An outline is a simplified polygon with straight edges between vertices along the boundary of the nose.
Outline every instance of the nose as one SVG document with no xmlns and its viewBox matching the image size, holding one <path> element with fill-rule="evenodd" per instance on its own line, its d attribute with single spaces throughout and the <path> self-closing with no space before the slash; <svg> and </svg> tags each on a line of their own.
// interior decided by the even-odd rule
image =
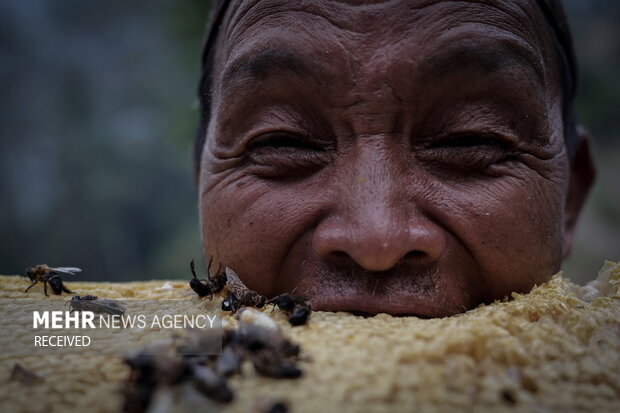
<svg viewBox="0 0 620 413">
<path fill-rule="evenodd" d="M 410 219 L 398 218 L 398 211 L 392 211 L 386 206 L 372 211 L 357 211 L 360 219 L 330 218 L 324 220 L 316 230 L 313 240 L 315 252 L 326 261 L 342 265 L 349 261 L 353 261 L 362 268 L 371 271 L 387 271 L 403 260 L 421 267 L 430 266 L 440 258 L 445 248 L 446 241 L 440 230 L 429 220 L 421 216 L 417 216 Z"/>
<path fill-rule="evenodd" d="M 348 265 L 354 263 L 367 271 L 387 271 L 403 260 L 420 269 L 434 264 L 444 253 L 447 242 L 446 233 L 427 213 L 423 207 L 424 189 L 416 189 L 411 174 L 395 171 L 394 164 L 373 167 L 356 168 L 357 178 L 349 176 L 348 183 L 341 186 L 336 196 L 334 211 L 326 216 L 319 224 L 313 236 L 313 247 L 318 256 L 331 264 Z"/>
</svg>

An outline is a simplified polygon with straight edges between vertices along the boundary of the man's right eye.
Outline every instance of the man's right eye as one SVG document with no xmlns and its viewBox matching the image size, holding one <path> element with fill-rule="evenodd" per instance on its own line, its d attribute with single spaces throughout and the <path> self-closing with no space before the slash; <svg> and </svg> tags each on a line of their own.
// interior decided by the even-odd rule
<svg viewBox="0 0 620 413">
<path fill-rule="evenodd" d="M 250 151 L 260 150 L 260 148 L 292 148 L 314 150 L 320 149 L 299 137 L 293 135 L 283 134 L 270 134 L 268 135 L 257 139 L 249 144 L 248 149 Z"/>
<path fill-rule="evenodd" d="M 249 143 L 246 152 L 248 160 L 253 164 L 259 167 L 257 174 L 272 177 L 276 177 L 282 175 L 301 174 L 310 172 L 323 166 L 329 161 L 329 156 L 327 150 L 322 146 L 310 141 L 306 137 L 298 135 L 286 133 L 273 133 L 261 136 Z"/>
</svg>

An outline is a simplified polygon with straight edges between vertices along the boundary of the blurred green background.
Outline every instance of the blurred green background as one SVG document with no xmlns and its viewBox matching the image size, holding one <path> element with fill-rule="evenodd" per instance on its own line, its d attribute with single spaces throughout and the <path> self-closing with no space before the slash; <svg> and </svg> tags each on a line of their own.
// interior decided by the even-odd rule
<svg viewBox="0 0 620 413">
<path fill-rule="evenodd" d="M 0 267 L 0 274 L 22 274 L 26 266 L 42 263 L 58 266 L 77 266 L 84 269 L 80 280 L 126 280 L 158 278 L 189 278 L 189 259 L 201 259 L 196 200 L 191 164 L 191 146 L 198 116 L 196 96 L 201 46 L 210 2 L 196 0 L 102 1 L 66 0 L 0 1 Z M 580 283 L 593 277 L 605 258 L 620 260 L 620 24 L 620 0 L 575 0 L 566 2 L 574 34 L 581 71 L 578 117 L 595 136 L 599 178 L 581 221 L 573 254 L 565 266 L 566 274 Z"/>
</svg>

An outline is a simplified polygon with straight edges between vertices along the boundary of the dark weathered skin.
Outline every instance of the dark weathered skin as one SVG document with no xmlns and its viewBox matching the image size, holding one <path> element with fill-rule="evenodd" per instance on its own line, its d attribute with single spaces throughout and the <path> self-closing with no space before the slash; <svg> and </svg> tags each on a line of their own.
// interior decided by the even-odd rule
<svg viewBox="0 0 620 413">
<path fill-rule="evenodd" d="M 448 1 L 337 2 L 324 0 L 301 3 L 279 0 L 233 2 L 226 15 L 216 46 L 211 117 L 199 175 L 201 223 L 205 251 L 214 252 L 216 261 L 235 269 L 249 288 L 269 297 L 293 290 L 310 299 L 314 310 L 345 310 L 369 313 L 412 314 L 433 317 L 452 315 L 515 292 L 525 292 L 550 278 L 570 250 L 576 219 L 594 175 L 587 139 L 581 136 L 571 161 L 564 146 L 559 76 L 547 23 L 533 1 L 493 0 L 465 3 Z"/>
</svg>

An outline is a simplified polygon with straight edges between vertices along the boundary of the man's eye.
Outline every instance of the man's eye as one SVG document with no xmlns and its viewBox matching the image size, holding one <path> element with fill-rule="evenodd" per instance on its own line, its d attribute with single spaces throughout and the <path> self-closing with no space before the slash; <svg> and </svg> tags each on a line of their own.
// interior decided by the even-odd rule
<svg viewBox="0 0 620 413">
<path fill-rule="evenodd" d="M 312 144 L 297 137 L 277 134 L 278 135 L 269 135 L 263 138 L 258 139 L 247 147 L 249 151 L 253 151 L 262 149 L 277 148 L 285 148 L 308 150 L 320 150 L 320 148 Z"/>
<path fill-rule="evenodd" d="M 452 138 L 437 145 L 438 146 L 452 147 L 461 148 L 467 148 L 486 147 L 492 149 L 506 149 L 506 143 L 495 138 L 492 138 L 479 135 L 464 135 Z"/>
<path fill-rule="evenodd" d="M 481 171 L 492 165 L 507 160 L 511 155 L 511 151 L 507 142 L 498 137 L 472 134 L 447 137 L 431 144 L 417 152 L 417 156 L 421 161 L 441 167 Z"/>
<path fill-rule="evenodd" d="M 250 164 L 255 166 L 257 174 L 269 177 L 287 176 L 308 173 L 318 169 L 326 164 L 329 160 L 328 151 L 322 146 L 310 141 L 307 137 L 283 133 L 274 133 L 258 137 L 248 145 L 246 152 Z"/>
</svg>

